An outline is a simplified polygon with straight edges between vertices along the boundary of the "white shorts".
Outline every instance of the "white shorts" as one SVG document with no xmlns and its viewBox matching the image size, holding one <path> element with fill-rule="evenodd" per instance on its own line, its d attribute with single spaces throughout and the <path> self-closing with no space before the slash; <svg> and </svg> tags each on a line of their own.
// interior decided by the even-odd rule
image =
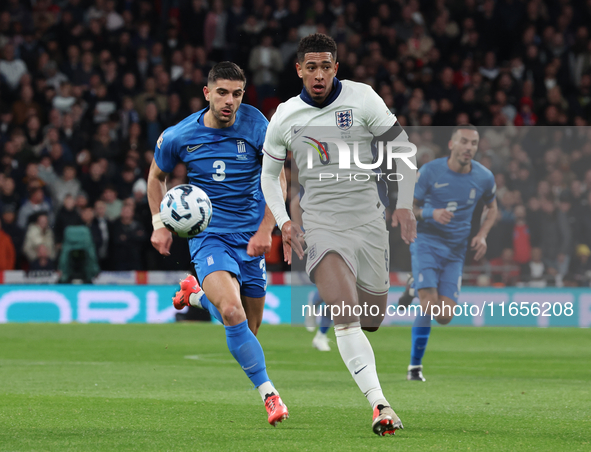
<svg viewBox="0 0 591 452">
<path fill-rule="evenodd" d="M 372 295 L 382 295 L 388 292 L 389 286 L 389 234 L 386 228 L 384 219 L 379 218 L 367 224 L 343 231 L 337 231 L 321 228 L 306 230 L 304 237 L 307 245 L 306 251 L 307 255 L 306 268 L 308 274 L 312 279 L 312 273 L 315 267 L 327 253 L 334 252 L 340 255 L 355 276 L 358 288 Z"/>
</svg>

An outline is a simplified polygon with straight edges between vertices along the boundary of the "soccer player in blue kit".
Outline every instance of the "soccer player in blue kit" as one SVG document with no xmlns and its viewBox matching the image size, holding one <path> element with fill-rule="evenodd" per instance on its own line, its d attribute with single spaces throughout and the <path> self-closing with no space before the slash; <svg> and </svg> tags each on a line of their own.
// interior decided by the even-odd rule
<svg viewBox="0 0 591 452">
<path fill-rule="evenodd" d="M 473 125 L 462 125 L 455 127 L 448 145 L 451 151 L 449 158 L 440 158 L 423 165 L 418 172 L 414 195 L 414 212 L 418 221 L 417 238 L 410 246 L 414 284 L 410 280 L 405 293 L 399 301 L 399 305 L 410 305 L 414 294 L 408 295 L 412 284 L 418 293 L 423 315 L 417 315 L 412 328 L 411 362 L 408 368 L 407 379 L 425 381 L 422 372 L 422 360 L 431 330 L 431 306 L 440 306 L 440 315 L 434 317 L 439 324 L 448 324 L 453 319 L 453 308 L 457 303 L 461 287 L 463 268 L 471 226 L 472 215 L 479 200 L 483 200 L 488 210 L 480 229 L 470 244 L 477 261 L 484 256 L 487 249 L 486 238 L 495 220 L 497 213 L 497 205 L 495 197 L 496 188 L 493 173 L 473 159 L 478 149 L 479 133 Z"/>
<path fill-rule="evenodd" d="M 181 289 L 173 299 L 174 307 L 181 309 L 189 304 L 206 309 L 217 319 L 224 324 L 228 348 L 261 395 L 268 413 L 268 423 L 275 425 L 288 417 L 288 411 L 267 374 L 263 350 L 255 335 L 262 320 L 266 289 L 266 272 L 264 255 L 271 247 L 271 234 L 275 224 L 274 216 L 266 206 L 260 184 L 262 152 L 268 121 L 255 107 L 241 104 L 246 81 L 243 71 L 235 63 L 223 62 L 215 65 L 209 72 L 204 94 L 209 106 L 165 130 L 158 141 L 148 179 L 148 197 L 153 220 L 154 230 L 151 239 L 153 245 L 162 255 L 168 255 L 172 240 L 171 232 L 164 227 L 159 216 L 159 207 L 166 190 L 166 177 L 180 161 L 187 164 L 189 181 L 206 192 L 213 206 L 213 216 L 207 230 L 189 240 L 190 252 L 202 289 L 193 276 L 188 276 L 181 284 Z"/>
</svg>

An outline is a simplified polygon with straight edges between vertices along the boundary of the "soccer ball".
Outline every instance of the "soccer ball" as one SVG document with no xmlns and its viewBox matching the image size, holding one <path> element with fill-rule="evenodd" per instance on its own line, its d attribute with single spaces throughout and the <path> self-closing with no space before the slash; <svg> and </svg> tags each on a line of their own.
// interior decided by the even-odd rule
<svg viewBox="0 0 591 452">
<path fill-rule="evenodd" d="M 212 207 L 210 199 L 204 191 L 194 185 L 184 184 L 172 188 L 165 195 L 160 205 L 160 216 L 163 223 L 168 230 L 182 238 L 190 238 L 195 236 L 204 231 L 208 226 L 211 220 L 212 214 Z"/>
</svg>

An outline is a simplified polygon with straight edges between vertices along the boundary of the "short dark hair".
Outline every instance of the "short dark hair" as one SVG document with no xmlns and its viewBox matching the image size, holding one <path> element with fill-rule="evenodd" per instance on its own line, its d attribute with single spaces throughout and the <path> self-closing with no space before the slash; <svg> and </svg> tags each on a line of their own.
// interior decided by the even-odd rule
<svg viewBox="0 0 591 452">
<path fill-rule="evenodd" d="M 239 66 L 234 63 L 228 61 L 224 61 L 216 64 L 212 67 L 208 74 L 208 78 L 207 83 L 215 83 L 218 79 L 240 81 L 246 83 L 246 78 L 243 70 Z"/>
<path fill-rule="evenodd" d="M 469 124 L 461 124 L 456 126 L 455 126 L 452 132 L 451 136 L 454 136 L 458 130 L 465 130 L 463 129 L 472 130 L 478 132 L 478 130 L 475 125 Z"/>
<path fill-rule="evenodd" d="M 305 54 L 310 53 L 318 53 L 327 52 L 331 53 L 332 57 L 336 62 L 337 50 L 337 45 L 332 37 L 319 33 L 315 33 L 307 36 L 301 39 L 297 51 L 297 57 L 299 62 L 304 62 Z"/>
</svg>

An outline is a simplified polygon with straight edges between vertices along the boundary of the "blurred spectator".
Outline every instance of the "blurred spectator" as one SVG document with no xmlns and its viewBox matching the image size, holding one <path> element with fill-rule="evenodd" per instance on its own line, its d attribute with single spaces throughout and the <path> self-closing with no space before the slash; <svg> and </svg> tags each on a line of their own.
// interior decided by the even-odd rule
<svg viewBox="0 0 591 452">
<path fill-rule="evenodd" d="M 111 268 L 116 271 L 129 270 L 140 270 L 144 268 L 141 257 L 142 244 L 147 240 L 147 236 L 146 232 L 140 224 L 134 220 L 134 214 L 133 207 L 126 205 L 121 208 L 121 213 L 120 218 L 116 219 L 113 223 L 110 234 L 112 238 L 111 243 L 111 247 L 109 255 L 111 260 Z"/>
<path fill-rule="evenodd" d="M 101 199 L 105 204 L 106 210 L 105 216 L 107 220 L 112 221 L 116 220 L 121 214 L 123 203 L 117 196 L 117 192 L 115 186 L 109 184 L 104 190 L 102 194 Z"/>
<path fill-rule="evenodd" d="M 526 222 L 526 208 L 522 205 L 517 205 L 514 209 L 514 213 L 515 223 L 513 229 L 513 259 L 517 264 L 522 265 L 530 261 L 531 257 L 531 244 L 529 228 Z"/>
<path fill-rule="evenodd" d="M 106 217 L 106 205 L 104 201 L 98 200 L 94 205 L 94 209 L 95 221 L 100 231 L 101 236 L 100 247 L 96 250 L 101 268 L 106 268 L 108 256 L 110 237 L 109 226 L 109 222 Z"/>
<path fill-rule="evenodd" d="M 104 123 L 108 120 L 111 114 L 116 113 L 117 105 L 114 99 L 110 95 L 105 84 L 100 83 L 96 91 L 96 96 L 93 103 L 89 106 L 93 111 L 93 119 L 94 123 L 102 125 Z"/>
<path fill-rule="evenodd" d="M 132 190 L 134 185 L 136 181 L 136 177 L 132 168 L 126 167 L 121 171 L 120 177 L 117 182 L 117 194 L 120 199 L 126 199 L 132 196 Z"/>
<path fill-rule="evenodd" d="M 514 119 L 514 124 L 517 126 L 535 126 L 538 120 L 537 115 L 533 111 L 533 102 L 530 98 L 524 97 L 520 101 L 518 111 Z"/>
<path fill-rule="evenodd" d="M 513 248 L 506 248 L 502 250 L 501 256 L 491 260 L 490 263 L 493 284 L 502 284 L 503 286 L 514 285 L 519 280 L 520 270 L 514 259 Z"/>
<path fill-rule="evenodd" d="M 580 209 L 580 221 L 579 226 L 577 234 L 577 242 L 584 244 L 591 248 L 591 189 L 589 189 L 586 202 Z"/>
<path fill-rule="evenodd" d="M 2 229 L 11 237 L 13 244 L 15 248 L 17 265 L 21 263 L 22 251 L 24 240 L 24 232 L 16 223 L 16 217 L 15 212 L 11 206 L 5 206 L 2 212 Z"/>
<path fill-rule="evenodd" d="M 21 86 L 20 98 L 12 105 L 13 123 L 18 126 L 23 126 L 27 120 L 28 117 L 33 116 L 41 117 L 43 115 L 43 111 L 41 107 L 34 99 L 34 91 L 30 85 Z"/>
<path fill-rule="evenodd" d="M 109 127 L 107 123 L 100 123 L 97 128 L 97 132 L 91 144 L 90 151 L 93 158 L 96 159 L 105 158 L 111 161 L 115 161 L 118 155 L 118 149 L 116 144 L 111 137 Z"/>
<path fill-rule="evenodd" d="M 188 116 L 188 112 L 183 109 L 180 97 L 177 93 L 171 93 L 168 98 L 168 107 L 167 111 L 161 114 L 162 123 L 162 127 L 165 129 L 174 125 L 175 125 L 182 120 L 187 116 Z"/>
<path fill-rule="evenodd" d="M 87 206 L 81 209 L 80 215 L 81 219 L 81 223 L 89 228 L 98 258 L 98 251 L 102 248 L 103 244 L 103 238 L 101 230 L 97 220 L 96 221 L 95 215 L 94 208 L 90 206 Z"/>
<path fill-rule="evenodd" d="M 26 64 L 21 60 L 15 57 L 15 49 L 13 45 L 9 43 L 5 43 L 3 48 L 2 57 L 0 60 L 0 74 L 4 79 L 9 89 L 15 92 L 18 87 L 21 77 L 28 72 Z"/>
<path fill-rule="evenodd" d="M 22 229 L 26 229 L 29 223 L 31 215 L 42 213 L 48 215 L 49 224 L 53 224 L 53 216 L 51 207 L 48 202 L 44 198 L 44 193 L 42 188 L 34 188 L 30 191 L 28 199 L 19 210 L 17 224 Z"/>
<path fill-rule="evenodd" d="M 211 8 L 205 19 L 204 30 L 204 39 L 205 49 L 209 55 L 210 58 L 217 61 L 222 61 L 223 57 L 224 49 L 226 45 L 226 29 L 227 15 L 222 0 L 213 0 Z"/>
<path fill-rule="evenodd" d="M 591 250 L 586 244 L 579 244 L 576 248 L 575 255 L 571 263 L 568 275 L 565 278 L 565 285 L 568 280 L 572 285 L 579 286 L 589 286 L 591 282 Z"/>
<path fill-rule="evenodd" d="M 155 103 L 158 111 L 164 112 L 167 107 L 167 100 L 166 95 L 157 92 L 156 87 L 156 81 L 152 76 L 146 79 L 144 87 L 144 92 L 134 98 L 135 109 L 139 114 L 141 119 L 145 119 L 146 113 L 146 108 L 149 103 Z"/>
<path fill-rule="evenodd" d="M 14 244 L 12 239 L 10 235 L 2 229 L 2 223 L 0 220 L 0 271 L 7 270 L 14 270 L 16 262 L 16 254 Z"/>
<path fill-rule="evenodd" d="M 275 95 L 278 82 L 278 76 L 283 68 L 283 62 L 280 50 L 273 46 L 273 38 L 269 35 L 264 35 L 261 40 L 261 44 L 253 49 L 250 55 L 249 68 L 253 73 L 253 83 L 257 89 L 257 93 L 259 104 L 261 106 L 264 99 Z"/>
<path fill-rule="evenodd" d="M 502 221 L 503 214 L 499 208 L 497 213 L 497 217 L 493 226 L 491 229 L 487 238 L 487 242 L 488 246 L 486 254 L 486 259 L 491 260 L 497 258 L 501 255 L 502 250 L 508 248 L 512 247 L 512 238 L 513 224 L 509 221 Z"/>
<path fill-rule="evenodd" d="M 145 133 L 145 139 L 147 148 L 153 150 L 155 149 L 158 138 L 162 132 L 163 128 L 159 121 L 158 116 L 158 110 L 155 103 L 150 102 L 146 106 L 146 113 L 145 120 L 143 126 Z"/>
<path fill-rule="evenodd" d="M 98 161 L 94 161 L 90 166 L 88 174 L 84 175 L 81 182 L 82 188 L 89 198 L 89 202 L 93 204 L 100 198 L 108 182 L 102 165 Z"/>
<path fill-rule="evenodd" d="M 553 202 L 546 198 L 541 201 L 542 216 L 541 217 L 541 246 L 544 262 L 547 267 L 555 270 L 558 274 L 563 275 L 567 274 L 570 257 L 568 253 L 572 237 L 571 236 L 567 220 L 563 212 L 556 208 Z"/>
<path fill-rule="evenodd" d="M 74 198 L 81 192 L 81 183 L 76 177 L 76 167 L 71 164 L 66 164 L 63 169 L 61 178 L 57 179 L 51 186 L 53 194 L 53 203 L 58 209 L 61 205 L 68 194 Z"/>
<path fill-rule="evenodd" d="M 130 96 L 123 97 L 122 108 L 120 114 L 120 122 L 121 138 L 126 139 L 129 137 L 129 130 L 131 125 L 135 123 L 139 123 L 139 115 L 135 109 L 134 105 L 133 100 Z"/>
<path fill-rule="evenodd" d="M 534 247 L 531 254 L 532 258 L 530 262 L 522 266 L 520 279 L 531 287 L 546 287 L 547 283 L 546 279 L 548 275 L 546 271 L 545 265 L 542 259 L 542 252 L 541 248 Z"/>
<path fill-rule="evenodd" d="M 64 114 L 61 128 L 59 138 L 62 143 L 73 152 L 77 152 L 86 146 L 86 138 L 84 132 L 74 122 L 73 114 Z"/>
<path fill-rule="evenodd" d="M 37 215 L 35 221 L 28 226 L 25 236 L 23 248 L 23 252 L 29 263 L 34 262 L 38 257 L 38 249 L 41 244 L 45 245 L 49 256 L 51 259 L 55 259 L 56 255 L 56 249 L 55 245 L 54 234 L 49 224 L 48 216 L 42 212 L 41 214 Z"/>
<path fill-rule="evenodd" d="M 56 219 L 54 227 L 55 241 L 59 249 L 63 241 L 63 237 L 64 231 L 67 226 L 77 225 L 81 224 L 81 219 L 76 207 L 76 199 L 70 194 L 66 194 L 63 200 L 63 204 L 56 214 Z"/>
<path fill-rule="evenodd" d="M 59 89 L 59 94 L 54 97 L 52 101 L 53 107 L 62 113 L 66 113 L 70 112 L 72 107 L 76 101 L 76 98 L 72 94 L 72 85 L 67 79 L 61 82 Z"/>
<path fill-rule="evenodd" d="M 47 272 L 52 271 L 56 269 L 56 263 L 54 259 L 50 257 L 50 253 L 46 245 L 41 243 L 37 246 L 36 253 L 36 258 L 30 263 L 29 270 L 31 272 Z"/>
<path fill-rule="evenodd" d="M 15 184 L 14 179 L 10 177 L 6 177 L 0 187 L 0 205 L 4 207 L 4 209 L 11 208 L 13 214 L 17 210 L 20 204 L 20 196 L 16 193 L 15 188 L 16 188 Z"/>
</svg>

